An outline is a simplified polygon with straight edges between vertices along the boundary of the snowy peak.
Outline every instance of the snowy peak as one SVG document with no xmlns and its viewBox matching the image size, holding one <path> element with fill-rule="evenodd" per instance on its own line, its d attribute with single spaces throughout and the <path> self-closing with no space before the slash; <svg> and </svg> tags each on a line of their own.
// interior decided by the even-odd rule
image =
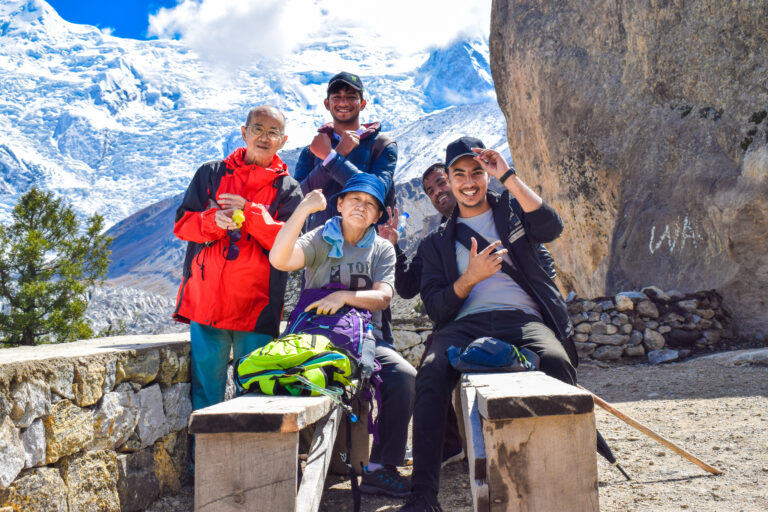
<svg viewBox="0 0 768 512">
<path fill-rule="evenodd" d="M 416 75 L 417 84 L 421 86 L 433 109 L 438 109 L 450 106 L 484 102 L 495 99 L 494 87 L 490 71 L 488 41 L 475 39 L 468 41 L 458 41 L 447 48 L 434 50 L 423 65 L 418 68 Z"/>
<path fill-rule="evenodd" d="M 98 37 L 102 36 L 100 30 L 93 26 L 73 24 L 63 20 L 51 6 L 43 0 L 27 0 L 25 1 L 3 1 L 0 5 L 0 37 L 11 37 L 34 43 L 41 41 L 55 41 L 74 33 L 81 35 L 91 34 Z"/>
<path fill-rule="evenodd" d="M 488 69 L 488 40 L 463 40 L 443 49 L 402 56 L 370 39 L 340 29 L 326 34 L 276 62 L 268 63 L 256 59 L 223 71 L 182 41 L 121 39 L 102 32 L 95 27 L 68 23 L 43 0 L 16 1 L 0 0 L 0 191 L 0 221 L 4 220 L 19 196 L 33 185 L 66 198 L 80 215 L 103 214 L 109 226 L 163 198 L 182 193 L 200 163 L 225 156 L 242 143 L 239 130 L 247 112 L 257 104 L 275 104 L 286 113 L 288 141 L 281 155 L 291 165 L 298 149 L 310 143 L 318 127 L 330 119 L 323 105 L 328 79 L 341 70 L 359 73 L 364 80 L 367 105 L 361 116 L 361 122 L 381 121 L 383 130 L 404 136 L 396 182 L 409 175 L 418 176 L 422 165 L 445 149 L 434 151 L 434 140 L 446 138 L 444 120 L 456 116 L 460 126 L 469 125 L 473 112 L 462 110 L 423 124 L 427 117 L 452 107 L 493 100 L 493 88 Z"/>
</svg>

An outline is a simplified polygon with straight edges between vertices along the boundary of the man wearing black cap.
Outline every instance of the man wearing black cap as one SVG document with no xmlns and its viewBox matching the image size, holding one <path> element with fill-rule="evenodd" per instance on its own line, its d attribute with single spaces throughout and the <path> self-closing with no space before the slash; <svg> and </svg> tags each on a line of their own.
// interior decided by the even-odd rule
<svg viewBox="0 0 768 512">
<path fill-rule="evenodd" d="M 303 149 L 297 162 L 294 178 L 300 182 L 303 193 L 321 188 L 326 198 L 338 193 L 352 176 L 361 172 L 374 175 L 382 181 L 387 191 L 387 205 L 392 197 L 393 176 L 397 160 L 397 148 L 393 141 L 380 133 L 380 122 L 361 125 L 359 117 L 366 104 L 363 94 L 363 83 L 359 76 L 342 71 L 330 79 L 324 106 L 330 113 L 333 121 L 322 126 L 310 145 Z M 324 223 L 337 213 L 334 201 L 329 201 L 326 210 L 314 213 L 308 220 L 306 230 L 310 230 Z"/>
<path fill-rule="evenodd" d="M 444 225 L 423 240 L 418 253 L 423 261 L 421 295 L 426 311 L 435 324 L 434 339 L 417 374 L 413 426 L 414 469 L 412 479 L 412 494 L 402 511 L 441 511 L 437 497 L 445 419 L 451 394 L 460 374 L 452 368 L 445 353 L 452 344 L 462 349 L 478 337 L 491 336 L 537 353 L 541 357 L 540 370 L 571 385 L 576 382 L 575 367 L 578 362 L 575 348 L 569 338 L 572 329 L 563 298 L 547 271 L 540 266 L 536 244 L 553 241 L 562 233 L 563 224 L 560 216 L 520 179 L 497 151 L 486 149 L 479 139 L 463 137 L 449 144 L 446 153 L 448 182 L 458 206 Z M 499 180 L 506 189 L 502 196 L 486 190 L 491 176 Z"/>
</svg>

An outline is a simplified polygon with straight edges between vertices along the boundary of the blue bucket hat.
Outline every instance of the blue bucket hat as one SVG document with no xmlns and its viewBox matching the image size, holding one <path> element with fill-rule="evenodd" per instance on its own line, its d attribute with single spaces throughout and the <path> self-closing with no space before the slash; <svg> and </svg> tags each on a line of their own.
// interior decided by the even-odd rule
<svg viewBox="0 0 768 512">
<path fill-rule="evenodd" d="M 343 189 L 339 192 L 331 197 L 330 200 L 335 202 L 337 198 L 342 196 L 349 192 L 364 192 L 369 194 L 376 199 L 383 213 L 377 224 L 385 223 L 389 217 L 385 205 L 386 188 L 383 182 L 375 176 L 367 173 L 362 172 L 355 175 L 347 181 Z"/>
</svg>

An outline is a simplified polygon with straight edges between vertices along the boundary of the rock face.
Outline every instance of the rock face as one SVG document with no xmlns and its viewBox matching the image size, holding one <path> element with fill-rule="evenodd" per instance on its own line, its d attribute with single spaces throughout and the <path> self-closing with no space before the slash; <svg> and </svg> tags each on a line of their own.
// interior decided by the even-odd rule
<svg viewBox="0 0 768 512">
<path fill-rule="evenodd" d="M 768 336 L 768 310 L 764 291 L 768 281 L 768 89 L 764 86 L 768 59 L 768 2 L 725 3 L 709 0 L 682 3 L 657 0 L 646 2 L 577 2 L 494 0 L 490 44 L 492 69 L 499 103 L 507 118 L 509 146 L 521 176 L 530 184 L 541 189 L 543 197 L 559 211 L 567 228 L 553 247 L 562 286 L 589 297 L 642 287 L 652 281 L 662 287 L 689 291 L 716 287 L 737 313 L 735 319 L 743 335 Z"/>
</svg>

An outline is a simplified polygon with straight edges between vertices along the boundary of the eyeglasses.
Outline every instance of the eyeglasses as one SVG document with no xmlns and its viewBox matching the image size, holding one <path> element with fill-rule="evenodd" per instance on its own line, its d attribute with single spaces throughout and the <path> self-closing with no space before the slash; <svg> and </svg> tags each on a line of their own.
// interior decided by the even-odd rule
<svg viewBox="0 0 768 512">
<path fill-rule="evenodd" d="M 224 253 L 226 260 L 235 260 L 239 255 L 239 248 L 236 244 L 241 238 L 241 229 L 236 229 L 234 230 L 228 231 L 228 235 L 230 242 L 228 247 L 224 251 Z"/>
<path fill-rule="evenodd" d="M 269 140 L 278 141 L 283 134 L 278 130 L 272 129 L 267 130 L 261 125 L 257 124 L 254 124 L 246 126 L 247 133 L 252 136 L 259 138 L 266 134 L 266 136 Z"/>
</svg>

